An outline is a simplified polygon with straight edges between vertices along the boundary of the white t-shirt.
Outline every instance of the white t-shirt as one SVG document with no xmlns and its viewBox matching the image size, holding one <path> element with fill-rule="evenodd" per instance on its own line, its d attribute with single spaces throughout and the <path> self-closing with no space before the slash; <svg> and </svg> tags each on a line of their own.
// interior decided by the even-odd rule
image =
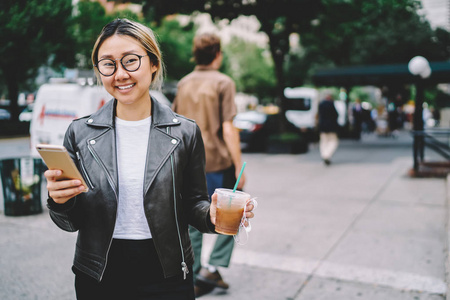
<svg viewBox="0 0 450 300">
<path fill-rule="evenodd" d="M 122 120 L 116 117 L 116 139 L 118 166 L 119 182 L 119 194 L 117 216 L 113 237 L 121 239 L 131 239 L 135 240 L 148 239 L 152 237 L 144 211 L 144 195 L 143 186 L 148 144 L 148 138 L 150 129 L 151 117 L 137 121 L 128 121 Z"/>
</svg>

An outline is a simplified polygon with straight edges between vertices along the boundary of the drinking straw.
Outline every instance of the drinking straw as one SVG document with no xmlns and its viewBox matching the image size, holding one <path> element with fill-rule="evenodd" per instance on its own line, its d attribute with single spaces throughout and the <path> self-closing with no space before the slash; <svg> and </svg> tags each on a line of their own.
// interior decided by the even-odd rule
<svg viewBox="0 0 450 300">
<path fill-rule="evenodd" d="M 233 193 L 236 191 L 238 184 L 243 173 L 244 169 L 246 165 L 246 162 L 244 162 L 241 169 L 240 173 L 235 184 L 233 191 Z"/>
</svg>

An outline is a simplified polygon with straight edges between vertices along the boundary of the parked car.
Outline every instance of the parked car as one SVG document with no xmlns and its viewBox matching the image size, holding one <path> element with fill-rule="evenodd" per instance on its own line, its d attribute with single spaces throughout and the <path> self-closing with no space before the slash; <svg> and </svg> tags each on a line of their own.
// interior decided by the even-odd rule
<svg viewBox="0 0 450 300">
<path fill-rule="evenodd" d="M 267 115 L 256 111 L 245 111 L 237 114 L 233 121 L 234 126 L 239 130 L 240 134 L 241 150 L 247 152 L 262 152 L 266 150 L 267 140 L 267 133 L 265 124 L 267 120 Z"/>
<path fill-rule="evenodd" d="M 11 117 L 11 115 L 9 111 L 5 109 L 0 109 L 0 120 L 9 120 Z"/>
<path fill-rule="evenodd" d="M 32 118 L 33 106 L 33 104 L 29 104 L 19 115 L 19 121 L 24 122 L 30 122 Z"/>
</svg>

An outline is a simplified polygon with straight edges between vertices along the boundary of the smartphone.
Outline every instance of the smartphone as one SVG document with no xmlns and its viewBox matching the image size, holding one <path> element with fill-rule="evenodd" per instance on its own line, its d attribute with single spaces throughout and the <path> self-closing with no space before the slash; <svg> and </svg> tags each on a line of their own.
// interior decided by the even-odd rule
<svg viewBox="0 0 450 300">
<path fill-rule="evenodd" d="M 85 188 L 85 193 L 89 190 L 88 186 L 83 178 L 69 154 L 64 146 L 57 145 L 43 144 L 39 144 L 35 147 L 39 153 L 47 166 L 51 170 L 57 169 L 62 171 L 61 175 L 57 177 L 57 180 L 73 179 L 77 179 L 81 180 L 82 184 Z"/>
</svg>

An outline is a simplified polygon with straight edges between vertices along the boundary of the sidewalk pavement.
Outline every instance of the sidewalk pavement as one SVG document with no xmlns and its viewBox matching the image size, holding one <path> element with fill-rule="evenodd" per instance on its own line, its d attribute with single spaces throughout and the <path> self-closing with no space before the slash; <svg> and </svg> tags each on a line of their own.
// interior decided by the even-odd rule
<svg viewBox="0 0 450 300">
<path fill-rule="evenodd" d="M 395 138 L 381 138 L 374 136 L 364 136 L 362 141 L 342 140 L 330 167 L 325 166 L 320 159 L 317 146 L 312 144 L 308 153 L 300 155 L 245 154 L 247 183 L 246 191 L 257 198 L 259 204 L 247 244 L 235 246 L 231 267 L 219 269 L 231 288 L 225 292 L 215 290 L 210 294 L 200 297 L 201 300 L 238 300 L 242 299 L 271 300 L 354 300 L 358 299 L 379 300 L 429 300 L 446 299 L 448 287 L 445 264 L 448 259 L 448 201 L 447 180 L 438 178 L 409 178 L 408 172 L 412 165 L 412 139 L 406 132 Z M 0 216 L 0 299 L 74 299 L 73 276 L 70 270 L 76 235 L 61 231 L 52 224 L 45 209 L 44 214 L 22 217 Z M 205 235 L 203 257 L 205 263 L 215 235 Z M 426 159 L 435 159 L 432 153 L 426 152 Z"/>
</svg>

